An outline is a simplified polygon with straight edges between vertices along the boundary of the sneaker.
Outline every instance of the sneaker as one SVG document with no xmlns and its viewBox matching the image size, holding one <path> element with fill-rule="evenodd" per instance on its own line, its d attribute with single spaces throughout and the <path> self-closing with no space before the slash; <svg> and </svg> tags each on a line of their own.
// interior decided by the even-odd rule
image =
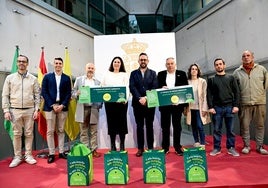
<svg viewBox="0 0 268 188">
<path fill-rule="evenodd" d="M 240 156 L 240 154 L 235 150 L 236 149 L 232 147 L 228 149 L 228 154 L 229 154 L 236 157 Z"/>
<path fill-rule="evenodd" d="M 193 146 L 195 147 L 199 147 L 200 145 L 199 141 L 198 143 L 197 141 L 196 144 L 195 142 Z"/>
<path fill-rule="evenodd" d="M 215 156 L 221 153 L 221 151 L 217 149 L 215 149 L 211 151 L 210 154 L 211 156 Z"/>
<path fill-rule="evenodd" d="M 242 150 L 243 155 L 244 154 L 248 154 L 250 151 L 250 147 L 245 146 Z"/>
<path fill-rule="evenodd" d="M 31 164 L 36 164 L 37 162 L 33 157 L 32 155 L 29 155 L 25 157 L 25 160 L 27 163 L 33 165 Z"/>
<path fill-rule="evenodd" d="M 9 166 L 11 168 L 18 166 L 22 161 L 21 157 L 17 156 L 15 156 Z"/>
<path fill-rule="evenodd" d="M 268 155 L 268 151 L 267 150 L 262 147 L 264 146 L 260 146 L 257 150 L 257 152 L 263 155 Z"/>
</svg>

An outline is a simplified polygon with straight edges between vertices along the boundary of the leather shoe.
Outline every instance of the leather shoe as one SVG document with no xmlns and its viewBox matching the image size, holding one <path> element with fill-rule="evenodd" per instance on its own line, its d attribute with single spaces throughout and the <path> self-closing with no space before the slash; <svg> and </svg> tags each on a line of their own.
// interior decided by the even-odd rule
<svg viewBox="0 0 268 188">
<path fill-rule="evenodd" d="M 94 158 L 98 158 L 102 155 L 99 153 L 98 153 L 95 149 L 92 153 L 92 155 Z"/>
<path fill-rule="evenodd" d="M 177 149 L 176 148 L 175 152 L 177 155 L 182 156 L 183 154 L 183 152 L 181 148 Z"/>
<path fill-rule="evenodd" d="M 55 155 L 48 155 L 47 163 L 53 163 L 55 159 Z"/>
<path fill-rule="evenodd" d="M 138 149 L 137 154 L 136 152 L 136 157 L 141 157 L 144 151 L 143 149 Z"/>
<path fill-rule="evenodd" d="M 59 158 L 66 159 L 67 159 L 67 155 L 64 153 L 59 153 Z"/>
</svg>

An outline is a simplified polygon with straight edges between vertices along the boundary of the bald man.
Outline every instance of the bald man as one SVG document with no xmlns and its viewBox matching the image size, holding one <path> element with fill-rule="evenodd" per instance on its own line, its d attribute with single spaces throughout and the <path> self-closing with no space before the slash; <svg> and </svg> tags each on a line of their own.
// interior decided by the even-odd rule
<svg viewBox="0 0 268 188">
<path fill-rule="evenodd" d="M 241 94 L 241 104 L 239 116 L 240 122 L 241 131 L 244 144 L 242 151 L 242 153 L 247 154 L 250 152 L 250 124 L 254 125 L 255 131 L 256 151 L 261 154 L 266 155 L 268 154 L 268 152 L 263 146 L 264 137 L 265 129 L 266 107 L 266 92 L 268 85 L 268 74 L 266 68 L 254 62 L 254 55 L 252 51 L 247 50 L 242 53 L 242 65 L 234 71 L 234 75 L 238 81 L 239 86 Z"/>
<path fill-rule="evenodd" d="M 80 141 L 84 144 L 89 148 L 91 149 L 93 157 L 96 157 L 94 158 L 100 157 L 100 153 L 97 152 L 97 126 L 99 119 L 99 110 L 101 107 L 101 103 L 84 103 L 84 104 L 77 102 L 76 112 L 75 117 L 75 121 L 80 123 Z M 100 85 L 100 81 L 94 78 L 95 69 L 95 65 L 92 63 L 87 63 L 85 67 L 85 70 L 86 74 L 82 76 L 76 78 L 74 85 L 74 90 L 72 96 L 78 100 L 79 98 L 80 92 L 79 88 L 82 86 L 90 86 L 88 87 L 96 86 Z"/>
</svg>

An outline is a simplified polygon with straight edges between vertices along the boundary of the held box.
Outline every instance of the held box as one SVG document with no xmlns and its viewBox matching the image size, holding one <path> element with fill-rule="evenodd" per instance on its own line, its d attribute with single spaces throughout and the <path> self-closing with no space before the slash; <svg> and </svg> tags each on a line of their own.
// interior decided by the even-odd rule
<svg viewBox="0 0 268 188">
<path fill-rule="evenodd" d="M 194 101 L 193 89 L 191 85 L 187 85 L 183 86 L 179 86 L 169 89 L 158 89 L 154 90 L 146 91 L 147 100 L 147 104 L 149 108 L 152 107 L 162 106 L 171 105 L 175 105 L 185 103 L 189 103 Z"/>
</svg>

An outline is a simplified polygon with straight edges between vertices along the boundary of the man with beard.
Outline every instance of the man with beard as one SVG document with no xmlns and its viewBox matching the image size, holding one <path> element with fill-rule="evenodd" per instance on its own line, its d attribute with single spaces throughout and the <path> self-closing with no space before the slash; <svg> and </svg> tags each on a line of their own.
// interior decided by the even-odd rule
<svg viewBox="0 0 268 188">
<path fill-rule="evenodd" d="M 9 166 L 11 168 L 18 166 L 23 160 L 22 153 L 22 133 L 25 137 L 25 155 L 24 160 L 29 164 L 35 164 L 37 161 L 33 158 L 32 153 L 32 146 L 34 135 L 33 136 L 34 124 L 34 120 L 37 119 L 40 102 L 40 91 L 38 82 L 36 77 L 31 74 L 26 70 L 29 64 L 29 59 L 24 55 L 19 55 L 17 61 L 18 72 L 8 75 L 5 81 L 3 86 L 2 97 L 2 106 L 5 120 L 12 121 L 12 128 L 14 137 L 13 140 L 14 157 L 12 161 Z"/>
<path fill-rule="evenodd" d="M 75 117 L 75 121 L 80 123 L 80 141 L 84 144 L 89 148 L 91 149 L 93 157 L 97 158 L 100 157 L 100 153 L 97 152 L 97 126 L 99 118 L 99 110 L 101 107 L 101 103 L 81 103 L 77 102 Z M 80 87 L 87 86 L 91 87 L 94 86 L 100 86 L 100 81 L 96 79 L 95 79 L 94 75 L 95 71 L 95 65 L 92 63 L 87 63 L 85 69 L 86 73 L 87 74 L 76 78 L 74 85 L 74 90 L 72 96 L 78 100 L 79 98 L 80 93 L 81 95 Z"/>
<path fill-rule="evenodd" d="M 250 152 L 250 125 L 251 121 L 254 126 L 255 131 L 256 151 L 261 154 L 266 155 L 268 154 L 268 150 L 264 149 L 263 145 L 265 130 L 266 106 L 266 91 L 268 87 L 268 73 L 265 67 L 258 64 L 254 63 L 254 57 L 253 52 L 247 50 L 242 53 L 242 65 L 234 71 L 234 76 L 237 78 L 239 87 L 241 92 L 241 107 L 239 115 L 241 131 L 244 144 L 244 148 L 242 149 L 242 153 L 247 154 Z"/>
<path fill-rule="evenodd" d="M 234 129 L 233 122 L 235 114 L 239 111 L 239 98 L 240 98 L 238 85 L 236 80 L 233 75 L 229 75 L 225 73 L 226 64 L 222 58 L 218 58 L 214 60 L 214 67 L 216 71 L 216 75 L 208 80 L 207 94 L 207 98 L 209 111 L 212 115 L 212 121 L 214 126 L 213 137 L 214 145 L 214 149 L 210 153 L 211 156 L 215 156 L 221 153 L 221 149 L 222 127 L 223 119 L 225 122 L 227 139 L 226 142 L 226 147 L 228 150 L 228 154 L 232 155 L 236 157 L 240 155 L 235 149 L 235 134 L 233 130 Z"/>
<path fill-rule="evenodd" d="M 148 68 L 147 66 L 149 62 L 148 55 L 145 53 L 140 53 L 138 62 L 140 66 L 137 70 L 132 71 L 130 77 L 130 91 L 133 96 L 132 103 L 135 119 L 137 126 L 137 134 L 138 150 L 136 154 L 137 157 L 141 157 L 144 151 L 144 119 L 145 121 L 146 129 L 146 133 L 147 143 L 148 149 L 153 149 L 154 137 L 153 124 L 155 112 L 155 107 L 149 108 L 147 107 L 146 90 L 156 89 L 158 86 L 156 72 Z"/>
</svg>

